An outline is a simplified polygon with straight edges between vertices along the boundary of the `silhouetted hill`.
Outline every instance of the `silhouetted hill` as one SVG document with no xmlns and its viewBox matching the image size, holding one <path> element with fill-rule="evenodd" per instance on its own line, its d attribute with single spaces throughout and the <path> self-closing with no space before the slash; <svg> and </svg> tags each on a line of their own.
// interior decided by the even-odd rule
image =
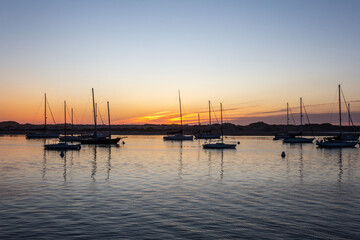
<svg viewBox="0 0 360 240">
<path fill-rule="evenodd" d="M 291 126 L 283 125 L 272 125 L 262 122 L 256 122 L 248 125 L 237 125 L 230 123 L 225 123 L 223 126 L 224 135 L 271 135 L 290 132 L 299 132 L 299 126 L 289 125 Z M 179 132 L 181 126 L 174 124 L 146 124 L 142 125 L 111 125 L 112 134 L 131 135 L 165 135 L 172 132 Z M 44 125 L 22 124 L 12 121 L 7 121 L 5 122 L 0 122 L 0 133 L 5 134 L 23 134 L 32 132 L 44 131 Z M 303 131 L 304 135 L 312 135 L 312 131 L 316 135 L 331 135 L 339 130 L 339 126 L 326 123 L 322 124 L 307 124 L 303 126 Z M 183 125 L 183 131 L 187 134 L 192 134 L 203 131 L 204 132 L 209 132 L 220 133 L 220 124 L 213 124 L 212 126 L 206 125 Z M 93 132 L 93 125 L 89 124 L 79 124 L 74 126 L 74 133 Z M 64 128 L 63 124 L 53 125 L 47 125 L 47 131 L 62 133 Z M 360 131 L 360 127 L 355 127 L 343 126 L 342 130 L 346 132 Z M 99 131 L 108 132 L 108 125 L 99 125 L 98 128 Z M 71 125 L 68 125 L 68 131 L 71 131 Z"/>
</svg>

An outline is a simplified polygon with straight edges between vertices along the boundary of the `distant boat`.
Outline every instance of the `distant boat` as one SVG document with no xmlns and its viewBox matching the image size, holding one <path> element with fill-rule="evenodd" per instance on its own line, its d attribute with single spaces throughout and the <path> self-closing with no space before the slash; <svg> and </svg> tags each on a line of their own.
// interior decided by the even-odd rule
<svg viewBox="0 0 360 240">
<path fill-rule="evenodd" d="M 47 131 L 47 103 L 46 92 L 45 95 L 45 100 L 44 117 L 44 132 L 40 132 L 30 133 L 26 134 L 26 138 L 29 139 L 35 139 L 52 138 L 58 138 L 60 134 L 54 133 L 45 132 Z"/>
<path fill-rule="evenodd" d="M 92 87 L 93 112 L 94 114 L 94 135 L 91 137 L 87 138 L 83 138 L 79 141 L 83 144 L 117 144 L 120 140 L 122 138 L 111 138 L 111 134 L 110 115 L 109 102 L 107 102 L 108 116 L 109 125 L 108 123 L 109 129 L 109 134 L 104 136 L 97 133 L 97 110 L 95 106 L 94 94 L 94 90 Z"/>
<path fill-rule="evenodd" d="M 289 135 L 287 134 L 276 134 L 273 138 L 273 140 L 282 140 L 287 137 L 289 137 Z M 289 131 L 289 105 L 287 102 L 287 131 Z"/>
<path fill-rule="evenodd" d="M 359 140 L 359 135 L 357 134 L 343 134 L 342 132 L 342 128 L 341 107 L 341 86 L 339 83 L 338 87 L 339 105 L 339 124 L 340 130 L 338 135 L 336 136 L 330 137 L 326 137 L 317 141 L 316 140 L 316 145 L 321 148 L 337 148 L 350 147 L 354 147 L 359 143 L 358 138 Z M 349 110 L 348 108 L 349 119 L 351 119 Z"/>
<path fill-rule="evenodd" d="M 191 135 L 183 135 L 182 115 L 181 101 L 180 90 L 179 93 L 179 99 L 180 111 L 181 129 L 179 133 L 179 134 L 164 136 L 163 139 L 164 140 L 178 141 L 193 140 L 193 136 Z"/>
<path fill-rule="evenodd" d="M 236 148 L 236 144 L 234 144 L 224 143 L 223 136 L 223 127 L 222 110 L 222 103 L 220 103 L 221 119 L 221 142 L 207 143 L 203 145 L 203 148 L 206 149 L 234 149 Z"/>
<path fill-rule="evenodd" d="M 81 148 L 80 144 L 68 144 L 65 139 L 65 142 L 61 142 L 56 144 L 48 144 L 44 145 L 44 148 L 48 150 L 80 150 Z M 66 102 L 66 101 L 64 101 L 64 131 L 66 137 Z"/>
<path fill-rule="evenodd" d="M 300 98 L 300 133 L 298 134 L 289 134 L 288 136 L 283 139 L 283 143 L 312 143 L 314 139 L 315 138 L 308 138 L 302 137 L 303 124 L 302 121 L 303 116 L 302 111 L 303 105 L 302 98 Z M 299 136 L 301 137 L 298 137 Z"/>
<path fill-rule="evenodd" d="M 67 135 L 61 136 L 59 138 L 60 141 L 79 142 L 82 138 L 82 136 L 76 135 L 73 134 L 74 123 L 73 122 L 73 110 L 71 107 L 71 135 Z"/>
<path fill-rule="evenodd" d="M 222 136 L 220 134 L 212 133 L 211 132 L 211 104 L 209 100 L 208 104 L 209 102 L 209 125 L 210 129 L 209 132 L 200 132 L 196 134 L 195 135 L 195 139 L 218 139 Z"/>
</svg>

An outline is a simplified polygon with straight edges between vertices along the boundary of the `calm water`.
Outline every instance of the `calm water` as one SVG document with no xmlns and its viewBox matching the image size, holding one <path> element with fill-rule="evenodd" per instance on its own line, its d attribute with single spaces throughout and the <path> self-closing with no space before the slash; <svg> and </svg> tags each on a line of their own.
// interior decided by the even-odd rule
<svg viewBox="0 0 360 240">
<path fill-rule="evenodd" d="M 200 142 L 163 142 L 160 136 L 131 136 L 125 140 L 127 144 L 116 147 L 85 146 L 79 151 L 67 152 L 63 159 L 58 152 L 43 150 L 44 140 L 26 140 L 24 136 L 1 136 L 0 141 L 0 238 L 82 238 L 111 239 L 115 238 L 150 239 L 226 239 L 230 238 L 247 239 L 354 239 L 360 235 L 360 149 L 317 149 L 313 144 L 295 145 L 286 145 L 267 137 L 237 137 L 241 142 L 237 150 L 203 150 Z M 288 155 L 284 158 L 280 157 L 282 150 Z"/>
</svg>

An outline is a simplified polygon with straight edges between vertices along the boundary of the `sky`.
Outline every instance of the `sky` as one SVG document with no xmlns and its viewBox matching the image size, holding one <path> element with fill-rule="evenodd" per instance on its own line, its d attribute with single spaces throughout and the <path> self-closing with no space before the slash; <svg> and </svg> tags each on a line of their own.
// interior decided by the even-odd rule
<svg viewBox="0 0 360 240">
<path fill-rule="evenodd" d="M 349 102 L 354 122 L 360 125 L 360 27 L 360 1 L 304 0 L 247 0 L 139 1 L 135 0 L 123 1 L 84 1 L 0 0 L 0 121 L 12 120 L 21 123 L 43 123 L 44 92 L 46 93 L 56 123 L 63 123 L 63 101 L 67 100 L 67 106 L 74 109 L 75 123 L 92 123 L 91 87 L 95 89 L 95 97 L 103 122 L 107 121 L 106 102 L 110 101 L 111 119 L 114 124 L 179 123 L 178 89 L 180 90 L 185 123 L 197 124 L 199 112 L 201 124 L 208 124 L 208 101 L 211 101 L 214 118 L 219 118 L 219 102 L 223 103 L 226 121 L 238 124 L 247 124 L 258 121 L 282 124 L 286 122 L 286 102 L 290 105 L 295 121 L 299 122 L 299 98 L 302 97 L 311 122 L 318 123 L 326 122 L 337 123 L 337 85 L 341 84 L 347 101 Z M 48 121 L 52 122 L 50 115 Z"/>
</svg>

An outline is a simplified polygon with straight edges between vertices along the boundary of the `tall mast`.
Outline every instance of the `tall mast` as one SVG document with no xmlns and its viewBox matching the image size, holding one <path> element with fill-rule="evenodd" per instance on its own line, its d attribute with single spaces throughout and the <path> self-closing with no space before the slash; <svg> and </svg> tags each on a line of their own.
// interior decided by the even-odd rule
<svg viewBox="0 0 360 240">
<path fill-rule="evenodd" d="M 348 123 L 350 127 L 351 125 L 351 121 L 350 108 L 350 103 L 348 103 Z"/>
<path fill-rule="evenodd" d="M 302 110 L 302 97 L 300 97 L 300 128 L 301 135 L 302 137 L 303 124 L 303 120 L 302 122 L 303 117 Z"/>
<path fill-rule="evenodd" d="M 200 113 L 198 113 L 198 124 L 200 127 Z"/>
<path fill-rule="evenodd" d="M 289 105 L 287 102 L 287 126 L 289 126 Z"/>
<path fill-rule="evenodd" d="M 110 117 L 109 102 L 108 100 L 107 102 L 108 115 L 108 119 L 109 133 L 110 137 L 111 136 L 111 132 Z"/>
<path fill-rule="evenodd" d="M 71 108 L 71 124 L 72 122 L 71 130 L 71 134 L 73 137 L 73 108 Z"/>
<path fill-rule="evenodd" d="M 66 142 L 66 137 L 67 139 L 66 133 L 66 129 L 67 131 L 66 126 L 66 101 L 64 101 L 64 126 L 65 140 L 65 144 Z"/>
<path fill-rule="evenodd" d="M 341 87 L 339 83 L 338 87 L 339 101 L 339 119 L 340 133 L 340 135 L 342 131 L 342 127 L 341 124 L 342 126 L 341 111 Z"/>
<path fill-rule="evenodd" d="M 47 114 L 46 110 L 47 108 L 46 103 L 47 105 L 46 92 L 45 94 L 45 112 L 44 110 L 45 118 L 44 125 L 44 129 L 46 132 L 47 124 Z"/>
<path fill-rule="evenodd" d="M 211 127 L 211 105 L 210 100 L 208 101 L 209 105 L 209 124 Z"/>
<path fill-rule="evenodd" d="M 97 129 L 96 114 L 96 110 L 94 96 L 94 88 L 92 88 L 92 91 L 93 105 L 94 121 L 94 132 L 96 138 L 97 135 Z"/>
<path fill-rule="evenodd" d="M 220 103 L 221 117 L 221 135 L 222 137 L 221 138 L 223 143 L 223 124 L 222 109 L 222 103 Z"/>
<path fill-rule="evenodd" d="M 181 103 L 180 90 L 178 91 L 179 97 L 179 101 L 180 109 L 180 113 L 181 127 L 181 135 L 183 135 L 183 131 L 182 118 L 182 110 Z"/>
</svg>

